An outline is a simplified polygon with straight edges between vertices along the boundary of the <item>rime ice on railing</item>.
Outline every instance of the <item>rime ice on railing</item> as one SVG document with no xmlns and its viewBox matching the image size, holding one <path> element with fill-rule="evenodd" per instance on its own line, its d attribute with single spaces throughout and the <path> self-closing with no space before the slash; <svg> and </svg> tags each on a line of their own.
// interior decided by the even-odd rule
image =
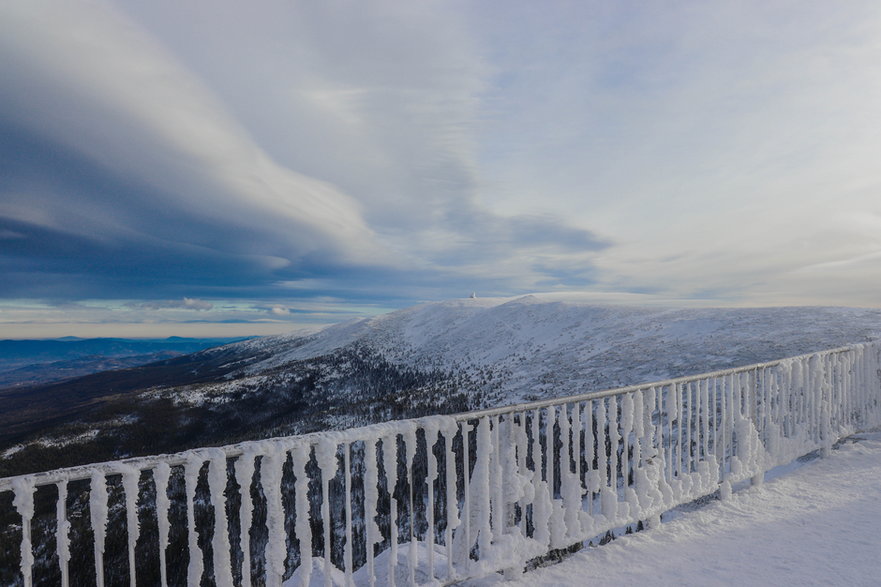
<svg viewBox="0 0 881 587">
<path fill-rule="evenodd" d="M 867 344 L 688 378 L 492 410 L 387 423 L 356 429 L 277 439 L 83 467 L 0 480 L 0 494 L 10 491 L 16 524 L 1 530 L 18 543 L 17 558 L 0 583 L 31 585 L 37 576 L 62 584 L 200 584 L 205 578 L 218 585 L 308 585 L 312 583 L 359 585 L 440 584 L 496 572 L 519 573 L 529 560 L 640 521 L 652 527 L 669 508 L 717 492 L 724 500 L 739 482 L 761 483 L 763 472 L 817 449 L 828 451 L 840 437 L 881 425 L 880 345 Z M 55 536 L 55 556 L 34 556 L 48 550 L 33 537 Z M 57 495 L 53 511 L 41 512 L 40 493 Z M 70 521 L 87 510 L 89 533 Z M 68 491 L 70 485 L 88 480 L 89 490 Z M 122 491 L 107 491 L 121 478 Z"/>
</svg>

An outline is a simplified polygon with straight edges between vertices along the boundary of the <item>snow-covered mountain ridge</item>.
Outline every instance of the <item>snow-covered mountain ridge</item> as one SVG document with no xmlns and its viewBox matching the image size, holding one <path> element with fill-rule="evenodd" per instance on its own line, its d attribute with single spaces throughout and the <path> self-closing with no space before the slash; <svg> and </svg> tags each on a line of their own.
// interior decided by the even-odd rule
<svg viewBox="0 0 881 587">
<path fill-rule="evenodd" d="M 467 299 L 425 304 L 373 318 L 341 323 L 307 337 L 270 337 L 238 343 L 237 348 L 270 352 L 270 356 L 229 377 L 273 372 L 289 364 L 329 354 L 344 348 L 356 348 L 379 355 L 393 364 L 416 368 L 456 372 L 481 370 L 503 380 L 491 399 L 511 402 L 540 397 L 568 395 L 776 359 L 881 337 L 881 310 L 820 307 L 741 308 L 654 308 L 627 306 L 593 305 L 576 297 L 531 295 L 512 299 Z"/>
</svg>

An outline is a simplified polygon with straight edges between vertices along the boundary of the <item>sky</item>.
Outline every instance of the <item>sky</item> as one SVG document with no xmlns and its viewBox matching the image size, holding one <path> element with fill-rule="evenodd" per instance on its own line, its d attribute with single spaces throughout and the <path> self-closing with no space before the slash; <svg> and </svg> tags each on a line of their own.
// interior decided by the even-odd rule
<svg viewBox="0 0 881 587">
<path fill-rule="evenodd" d="M 736 306 L 801 305 L 881 306 L 881 3 L 866 1 L 609 2 L 593 1 L 279 1 L 6 0 L 0 8 L 0 338 L 75 336 L 229 336 L 289 332 L 429 301 L 469 296 L 513 296 L 533 292 L 584 291 L 601 301 Z"/>
</svg>

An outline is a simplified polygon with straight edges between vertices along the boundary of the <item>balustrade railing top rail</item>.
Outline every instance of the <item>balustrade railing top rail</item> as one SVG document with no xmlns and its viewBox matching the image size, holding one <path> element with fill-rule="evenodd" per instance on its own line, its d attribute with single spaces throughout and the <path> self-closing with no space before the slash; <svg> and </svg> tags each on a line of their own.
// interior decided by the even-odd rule
<svg viewBox="0 0 881 587">
<path fill-rule="evenodd" d="M 804 355 L 704 373 L 604 390 L 593 391 L 574 395 L 457 413 L 450 416 L 458 422 L 555 406 L 575 402 L 581 402 L 648 389 L 676 385 L 777 366 L 784 362 L 798 361 L 813 356 L 818 353 L 809 353 Z M 33 479 L 36 486 L 50 485 L 62 481 L 71 481 L 89 479 L 96 468 L 112 473 L 121 465 L 142 470 L 151 469 L 163 462 L 173 466 L 184 465 L 192 451 L 201 449 L 193 449 L 184 452 L 137 457 L 65 468 L 19 476 Z M 213 448 L 223 450 L 227 458 L 235 458 L 267 442 L 296 440 L 303 443 L 316 444 L 325 439 L 331 438 L 341 443 L 357 441 L 365 437 L 376 437 L 378 432 L 388 432 L 388 426 L 414 424 L 417 428 L 423 419 L 398 420 L 343 430 L 317 432 L 288 437 L 242 442 Z M 0 478 L 0 492 L 12 490 L 12 484 L 16 477 Z M 852 345 L 821 351 L 821 354 L 834 354 L 851 351 Z"/>
<path fill-rule="evenodd" d="M 218 585 L 307 584 L 315 573 L 329 584 L 442 584 L 499 571 L 518 573 L 530 559 L 628 525 L 658 523 L 662 511 L 718 491 L 724 499 L 736 482 L 751 479 L 758 484 L 766 470 L 818 449 L 828 450 L 840 437 L 881 424 L 881 344 L 867 343 L 776 361 L 654 383 L 454 415 L 391 422 L 342 431 L 325 432 L 97 464 L 0 479 L 0 570 L 0 583 L 141 582 L 145 584 L 198 584 L 207 576 Z"/>
</svg>

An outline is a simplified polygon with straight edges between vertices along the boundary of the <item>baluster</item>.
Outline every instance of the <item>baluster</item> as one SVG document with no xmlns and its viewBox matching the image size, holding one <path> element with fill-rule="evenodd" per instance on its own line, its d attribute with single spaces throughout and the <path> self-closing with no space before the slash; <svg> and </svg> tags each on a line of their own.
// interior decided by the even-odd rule
<svg viewBox="0 0 881 587">
<path fill-rule="evenodd" d="M 426 543 L 428 548 L 428 567 L 429 577 L 432 582 L 435 578 L 435 554 L 434 550 L 435 540 L 435 497 L 434 483 L 438 476 L 438 465 L 437 458 L 434 452 L 434 447 L 438 440 L 438 429 L 435 425 L 431 424 L 423 428 L 425 435 L 427 460 L 426 490 L 427 494 L 426 517 L 428 532 Z"/>
<path fill-rule="evenodd" d="M 56 549 L 60 567 L 62 587 L 69 587 L 69 562 L 71 558 L 70 547 L 70 538 L 69 533 L 71 525 L 67 517 L 67 505 L 68 489 L 66 480 L 62 480 L 56 484 L 58 492 L 56 508 Z"/>
<path fill-rule="evenodd" d="M 586 403 L 587 409 L 583 411 L 583 418 L 587 419 L 586 425 L 585 442 L 585 459 L 584 482 L 588 499 L 588 505 L 587 512 L 592 516 L 594 515 L 595 485 L 592 480 L 596 475 L 597 469 L 594 465 L 594 460 L 596 456 L 596 436 L 595 427 L 594 404 L 593 400 Z"/>
<path fill-rule="evenodd" d="M 90 515 L 94 536 L 94 544 L 96 583 L 98 587 L 104 587 L 104 568 L 103 559 L 105 547 L 107 521 L 108 515 L 108 496 L 106 479 L 103 473 L 98 471 L 93 471 L 91 478 L 90 503 Z"/>
<path fill-rule="evenodd" d="M 353 544 L 352 511 L 352 498 L 351 487 L 352 483 L 351 468 L 351 443 L 343 443 L 342 448 L 343 448 L 344 462 L 345 502 L 344 506 L 345 512 L 345 527 L 346 543 L 344 549 L 344 560 L 346 583 L 347 586 L 351 586 L 353 580 L 352 576 L 353 568 L 352 554 Z"/>
<path fill-rule="evenodd" d="M 251 492 L 251 487 L 255 466 L 253 454 L 246 452 L 236 460 L 234 467 L 236 481 L 240 488 L 240 542 L 243 557 L 242 564 L 242 586 L 247 587 L 251 586 L 250 539 L 249 531 L 252 523 L 253 507 Z"/>
<path fill-rule="evenodd" d="M 381 541 L 381 534 L 375 520 L 378 501 L 378 477 L 376 461 L 376 442 L 372 440 L 365 440 L 363 454 L 364 478 L 364 516 L 365 550 L 366 564 L 369 576 L 368 580 L 371 587 L 375 584 L 374 549 L 376 543 Z M 308 481 L 305 477 L 305 469 L 301 473 L 304 478 L 302 490 L 297 486 L 297 503 L 301 501 L 300 492 L 303 494 L 304 509 L 308 508 Z M 298 506 L 297 519 L 297 533 L 301 542 L 300 551 L 303 552 L 303 544 L 305 533 L 309 533 L 311 544 L 311 532 L 307 527 L 303 528 L 304 535 L 299 528 L 300 514 Z M 295 467 L 297 460 L 306 461 L 302 449 L 298 455 L 293 452 Z M 298 485 L 300 482 L 300 471 L 298 466 L 296 473 Z M 347 486 L 351 481 L 351 475 L 346 480 Z M 346 565 L 351 565 L 350 559 Z M 304 587 L 309 584 L 304 581 Z M 350 494 L 346 499 L 350 501 Z M 347 582 L 351 578 L 347 576 Z"/>
<path fill-rule="evenodd" d="M 467 420 L 462 423 L 463 451 L 463 476 L 464 498 L 463 504 L 464 522 L 465 550 L 462 562 L 466 564 L 470 561 L 470 553 L 472 545 L 471 530 L 471 506 L 470 479 L 471 475 L 470 460 L 470 424 Z"/>
<path fill-rule="evenodd" d="M 31 521 L 34 515 L 34 496 L 35 488 L 33 478 L 18 478 L 13 481 L 12 488 L 14 492 L 13 505 L 22 519 L 22 538 L 20 546 L 20 569 L 25 587 L 31 587 L 33 583 L 32 571 L 34 562 Z M 98 533 L 96 529 L 96 555 L 98 551 Z M 101 548 L 103 555 L 103 542 Z"/>
<path fill-rule="evenodd" d="M 321 474 L 321 489 L 322 493 L 321 512 L 323 528 L 324 554 L 324 582 L 327 587 L 331 587 L 332 572 L 333 568 L 332 561 L 332 537 L 333 527 L 330 510 L 330 480 L 336 475 L 337 467 L 337 444 L 329 440 L 321 440 L 315 447 L 316 458 Z"/>
<path fill-rule="evenodd" d="M 209 449 L 205 452 L 209 457 L 208 479 L 211 502 L 214 512 L 214 528 L 212 541 L 213 561 L 215 581 L 218 587 L 232 587 L 233 584 L 228 526 L 226 511 L 226 499 L 224 494 L 228 481 L 226 455 L 221 449 Z"/>
<path fill-rule="evenodd" d="M 447 579 L 451 580 L 454 575 L 453 562 L 454 558 L 453 543 L 453 532 L 459 525 L 461 521 L 458 515 L 457 480 L 455 455 L 453 447 L 453 440 L 458 428 L 450 427 L 444 430 L 445 456 L 445 471 L 446 511 L 446 526 L 445 535 L 447 559 Z M 463 470 L 467 467 L 467 463 L 463 465 Z"/>
<path fill-rule="evenodd" d="M 167 490 L 171 472 L 170 466 L 166 463 L 162 462 L 157 465 L 153 470 L 153 479 L 156 496 L 156 509 L 158 532 L 160 567 L 160 581 L 162 587 L 167 587 L 167 577 L 166 552 L 168 545 L 170 529 L 169 510 L 170 502 Z"/>
<path fill-rule="evenodd" d="M 128 553 L 128 557 L 130 581 L 130 585 L 136 585 L 136 569 L 135 550 L 137 541 L 140 534 L 140 526 L 138 518 L 138 508 L 137 503 L 139 495 L 138 486 L 141 471 L 131 466 L 126 466 L 122 468 L 122 481 L 125 497 L 125 503 L 127 523 Z"/>
<path fill-rule="evenodd" d="M 390 511 L 389 518 L 390 522 L 389 585 L 394 587 L 396 583 L 396 571 L 398 555 L 398 530 L 397 499 L 394 494 L 397 482 L 397 435 L 394 433 L 382 439 L 383 462 L 387 483 L 387 489 L 390 499 Z"/>
<path fill-rule="evenodd" d="M 404 452 L 403 455 L 405 466 L 406 475 L 408 475 L 409 497 L 409 514 L 410 522 L 409 526 L 408 565 L 409 580 L 411 585 L 415 584 L 415 569 L 418 563 L 418 557 L 416 541 L 414 530 L 416 522 L 416 514 L 414 501 L 415 479 L 413 472 L 413 464 L 417 446 L 415 430 L 410 429 L 402 435 Z"/>
</svg>

